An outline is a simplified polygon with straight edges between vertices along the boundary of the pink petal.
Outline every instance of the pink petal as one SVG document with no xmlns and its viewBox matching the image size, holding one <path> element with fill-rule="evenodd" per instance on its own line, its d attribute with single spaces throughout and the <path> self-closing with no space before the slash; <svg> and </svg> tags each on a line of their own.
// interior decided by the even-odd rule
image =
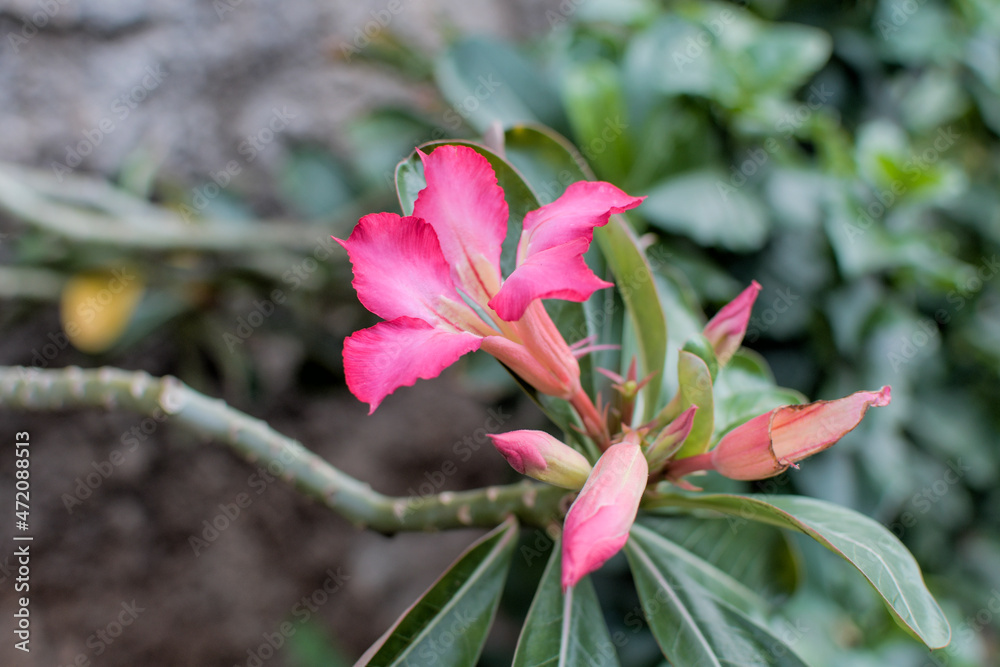
<svg viewBox="0 0 1000 667">
<path fill-rule="evenodd" d="M 625 544 L 648 480 L 648 467 L 636 438 L 630 434 L 625 441 L 611 446 L 599 459 L 582 490 L 567 514 L 564 525 L 562 552 L 562 585 L 564 590 L 600 567 Z"/>
<path fill-rule="evenodd" d="M 759 283 L 754 281 L 734 299 L 720 310 L 708 323 L 704 329 L 703 333 L 713 346 L 719 365 L 725 365 L 740 346 L 746 332 L 754 303 L 761 288 Z"/>
<path fill-rule="evenodd" d="M 419 379 L 432 379 L 463 355 L 480 347 L 482 339 L 474 334 L 439 329 L 418 318 L 400 317 L 354 333 L 345 342 L 343 354 L 346 382 L 351 392 L 360 400 L 370 404 L 370 415 L 385 397 L 401 386 L 411 386 Z"/>
<path fill-rule="evenodd" d="M 843 398 L 800 405 L 785 406 L 777 409 L 771 422 L 771 445 L 775 457 L 781 462 L 796 462 L 831 446 L 859 424 L 870 406 L 883 407 L 891 402 L 891 388 L 885 385 L 878 392 L 860 391 Z"/>
<path fill-rule="evenodd" d="M 534 254 L 578 238 L 585 238 L 588 244 L 592 240 L 594 227 L 602 226 L 607 223 L 610 216 L 638 206 L 645 197 L 633 197 L 607 182 L 580 181 L 570 185 L 563 194 L 553 202 L 527 214 L 524 219 L 523 231 L 518 250 L 518 262 Z"/>
<path fill-rule="evenodd" d="M 833 445 L 859 424 L 870 406 L 880 407 L 888 405 L 891 399 L 891 390 L 887 385 L 877 392 L 861 391 L 840 399 L 816 402 L 808 404 L 783 406 L 753 418 L 729 432 L 710 453 L 681 460 L 670 471 L 678 477 L 695 470 L 713 468 L 726 477 L 742 480 L 758 480 L 777 475 L 796 463 Z"/>
<path fill-rule="evenodd" d="M 508 221 L 508 207 L 494 171 L 485 157 L 468 146 L 439 146 L 428 155 L 420 153 L 427 185 L 419 194 L 414 207 L 414 215 L 428 221 L 436 232 L 445 258 L 451 267 L 454 280 L 475 300 L 484 303 L 499 289 L 501 248 L 507 233 Z"/>
<path fill-rule="evenodd" d="M 517 321 L 522 317 L 529 304 L 536 299 L 555 298 L 578 302 L 584 301 L 596 290 L 612 286 L 614 284 L 599 279 L 585 263 L 583 255 L 590 243 L 588 239 L 578 238 L 564 244 L 533 254 L 520 264 L 504 282 L 499 292 L 488 304 L 504 321 Z"/>
<path fill-rule="evenodd" d="M 401 217 L 392 213 L 376 213 L 362 218 L 346 241 L 334 239 L 347 250 L 354 269 L 353 285 L 361 302 L 372 312 L 387 320 L 405 316 L 419 318 L 432 323 L 440 322 L 439 303 L 443 297 L 457 304 L 463 303 L 455 288 L 450 275 L 450 268 L 443 255 L 434 229 L 424 221 L 415 217 Z"/>
</svg>

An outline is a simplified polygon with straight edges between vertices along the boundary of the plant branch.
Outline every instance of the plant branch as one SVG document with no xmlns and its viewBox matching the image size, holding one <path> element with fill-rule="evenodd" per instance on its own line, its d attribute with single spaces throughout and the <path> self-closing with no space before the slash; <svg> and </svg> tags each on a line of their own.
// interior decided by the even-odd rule
<svg viewBox="0 0 1000 667">
<path fill-rule="evenodd" d="M 0 163 L 0 210 L 55 235 L 77 242 L 159 251 L 188 250 L 211 251 L 259 251 L 283 248 L 300 252 L 313 248 L 318 241 L 326 240 L 336 226 L 307 226 L 291 222 L 273 221 L 264 223 L 246 222 L 235 228 L 231 222 L 206 219 L 188 221 L 178 212 L 151 204 L 99 180 L 73 175 L 63 176 L 63 183 L 47 175 L 8 163 Z"/>
<path fill-rule="evenodd" d="M 84 407 L 122 408 L 162 419 L 164 414 L 179 424 L 226 443 L 250 461 L 267 465 L 269 470 L 358 525 L 386 533 L 464 527 L 494 527 L 513 514 L 524 523 L 544 528 L 565 510 L 566 490 L 530 482 L 459 492 L 445 492 L 423 497 L 390 497 L 377 492 L 368 485 L 340 471 L 295 440 L 275 431 L 264 422 L 232 408 L 223 401 L 198 393 L 174 377 L 155 378 L 146 373 L 109 368 L 83 370 L 77 367 L 54 370 L 0 366 L 0 407 L 33 410 L 63 410 Z"/>
</svg>

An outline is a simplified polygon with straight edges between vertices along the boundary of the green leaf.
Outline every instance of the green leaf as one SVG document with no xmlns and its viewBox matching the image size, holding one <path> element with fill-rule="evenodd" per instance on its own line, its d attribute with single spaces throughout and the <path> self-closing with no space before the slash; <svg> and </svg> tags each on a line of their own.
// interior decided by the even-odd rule
<svg viewBox="0 0 1000 667">
<path fill-rule="evenodd" d="M 624 182 L 634 161 L 628 134 L 625 134 L 627 113 L 618 70 L 612 63 L 602 60 L 596 60 L 572 65 L 563 78 L 562 92 L 570 122 L 578 144 L 596 172 L 604 178 L 620 183 Z"/>
<path fill-rule="evenodd" d="M 515 547 L 518 530 L 517 521 L 511 518 L 470 546 L 431 588 L 362 656 L 356 665 L 381 666 L 395 665 L 413 667 L 420 665 L 465 667 L 476 664 L 483 647 L 499 601 Z"/>
<path fill-rule="evenodd" d="M 761 605 L 755 594 L 716 568 L 641 525 L 634 524 L 625 550 L 648 623 L 665 656 L 676 667 L 762 664 L 801 667 L 805 665 L 789 647 L 749 616 L 757 614 Z"/>
<path fill-rule="evenodd" d="M 925 585 L 917 562 L 896 536 L 879 523 L 850 509 L 816 499 L 798 496 L 771 496 L 716 494 L 709 495 L 677 494 L 653 501 L 653 506 L 667 506 L 714 510 L 729 515 L 800 531 L 847 560 L 859 570 L 879 593 L 900 625 L 931 648 L 941 648 L 950 642 L 951 630 L 946 618 Z"/>
<path fill-rule="evenodd" d="M 563 595 L 561 588 L 561 543 L 557 541 L 524 624 L 513 661 L 513 667 L 572 667 L 579 665 L 618 667 L 617 653 L 604 620 L 596 594 L 589 578 L 585 578 Z"/>
<path fill-rule="evenodd" d="M 728 174 L 710 169 L 690 172 L 671 178 L 654 187 L 640 209 L 643 215 L 659 228 L 688 237 L 701 245 L 718 247 L 737 252 L 744 252 L 760 249 L 768 238 L 769 225 L 764 209 L 755 196 L 731 186 Z"/>
<path fill-rule="evenodd" d="M 640 248 L 635 234 L 624 218 L 612 215 L 608 224 L 595 230 L 595 238 L 613 274 L 637 335 L 641 370 L 643 376 L 653 372 L 662 373 L 666 356 L 667 326 L 648 260 Z M 570 183 L 579 180 L 590 180 L 594 178 L 580 155 L 566 139 L 546 128 L 519 126 L 506 132 L 506 156 L 522 173 L 529 174 L 530 182 L 537 187 L 559 188 L 559 194 Z M 645 419 L 651 419 L 658 408 L 660 382 L 649 383 L 645 392 Z"/>
<path fill-rule="evenodd" d="M 698 334 L 686 341 L 682 349 L 698 357 L 705 363 L 709 370 L 712 381 L 715 381 L 719 371 L 719 365 L 712 345 L 704 335 Z"/>
<path fill-rule="evenodd" d="M 731 518 L 714 520 L 684 516 L 657 518 L 646 516 L 642 519 L 642 524 L 675 543 L 683 549 L 703 558 L 750 589 L 767 598 L 783 597 L 791 594 L 797 589 L 801 575 L 799 557 L 785 532 L 770 526 Z"/>
<path fill-rule="evenodd" d="M 678 373 L 680 385 L 680 397 L 678 415 L 693 405 L 698 405 L 691 430 L 682 447 L 677 454 L 677 458 L 685 458 L 703 453 L 708 450 L 714 428 L 714 405 L 712 377 L 708 367 L 702 359 L 689 351 L 680 351 L 678 363 Z"/>
<path fill-rule="evenodd" d="M 557 127 L 566 126 L 560 101 L 553 85 L 541 75 L 538 67 L 526 59 L 509 45 L 499 41 L 481 38 L 468 38 L 455 43 L 437 62 L 434 74 L 440 90 L 453 107 L 445 112 L 443 119 L 446 126 L 456 131 L 464 121 L 480 132 L 484 132 L 493 122 L 498 121 L 505 126 L 515 123 L 537 121 Z"/>
</svg>

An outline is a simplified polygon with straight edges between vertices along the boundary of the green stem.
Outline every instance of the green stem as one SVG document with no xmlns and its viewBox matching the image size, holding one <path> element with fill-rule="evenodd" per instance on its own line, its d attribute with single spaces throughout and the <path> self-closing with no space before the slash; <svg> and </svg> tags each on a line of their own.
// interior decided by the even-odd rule
<svg viewBox="0 0 1000 667">
<path fill-rule="evenodd" d="M 444 492 L 428 496 L 392 497 L 376 492 L 368 485 L 340 471 L 296 441 L 275 431 L 263 421 L 235 410 L 220 399 L 212 399 L 193 390 L 174 377 L 154 378 L 146 373 L 107 368 L 84 370 L 76 367 L 54 370 L 0 366 L 0 407 L 34 410 L 62 410 L 83 407 L 123 408 L 161 419 L 166 415 L 182 425 L 230 445 L 250 461 L 267 465 L 268 469 L 358 525 L 386 533 L 401 531 L 474 527 L 494 527 L 513 514 L 526 524 L 543 527 L 557 519 L 565 509 L 568 491 L 551 486 L 528 482 L 460 492 Z"/>
<path fill-rule="evenodd" d="M 57 183 L 53 178 L 7 163 L 0 163 L 0 210 L 15 218 L 72 241 L 155 251 L 191 250 L 208 251 L 258 251 L 285 248 L 299 252 L 311 250 L 319 243 L 326 243 L 333 228 L 329 225 L 306 226 L 289 222 L 245 223 L 236 234 L 231 223 L 216 220 L 202 219 L 188 223 L 178 212 L 151 204 L 101 182 L 78 176 L 64 176 L 65 183 Z M 110 210 L 98 212 L 72 203 L 90 192 Z M 61 199 L 53 196 L 54 191 L 61 194 Z"/>
</svg>

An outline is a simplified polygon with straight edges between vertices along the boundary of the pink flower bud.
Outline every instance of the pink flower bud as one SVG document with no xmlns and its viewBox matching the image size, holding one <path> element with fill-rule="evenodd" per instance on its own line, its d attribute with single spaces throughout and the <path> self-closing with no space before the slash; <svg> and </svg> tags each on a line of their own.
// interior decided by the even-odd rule
<svg viewBox="0 0 1000 667">
<path fill-rule="evenodd" d="M 660 432 L 645 454 L 651 470 L 655 470 L 659 468 L 673 456 L 683 445 L 691 430 L 694 423 L 694 416 L 698 409 L 698 405 L 692 405 L 677 417 Z"/>
<path fill-rule="evenodd" d="M 637 434 L 629 432 L 624 441 L 611 446 L 599 459 L 582 490 L 568 511 L 564 525 L 562 552 L 562 586 L 564 590 L 574 585 L 587 574 L 596 570 L 624 546 L 648 480 L 648 465 L 643 455 Z"/>
<path fill-rule="evenodd" d="M 780 407 L 754 418 L 727 434 L 712 451 L 700 457 L 710 457 L 710 463 L 699 467 L 714 469 L 726 477 L 741 480 L 759 480 L 779 474 L 797 462 L 829 447 L 858 425 L 870 406 L 887 406 L 891 401 L 890 387 L 886 386 L 877 392 L 860 391 L 841 399 Z M 683 460 L 678 464 L 694 470 L 696 463 Z"/>
<path fill-rule="evenodd" d="M 718 312 L 708 323 L 702 332 L 710 342 L 714 349 L 716 357 L 720 366 L 725 365 L 741 345 L 744 336 L 747 328 L 753 306 L 761 287 L 756 281 L 752 281 L 751 285 Z"/>
<path fill-rule="evenodd" d="M 501 434 L 489 434 L 495 447 L 516 471 L 538 480 L 569 489 L 579 489 L 585 484 L 592 469 L 587 459 L 578 451 L 572 448 L 545 432 L 533 430 L 519 430 Z"/>
</svg>

